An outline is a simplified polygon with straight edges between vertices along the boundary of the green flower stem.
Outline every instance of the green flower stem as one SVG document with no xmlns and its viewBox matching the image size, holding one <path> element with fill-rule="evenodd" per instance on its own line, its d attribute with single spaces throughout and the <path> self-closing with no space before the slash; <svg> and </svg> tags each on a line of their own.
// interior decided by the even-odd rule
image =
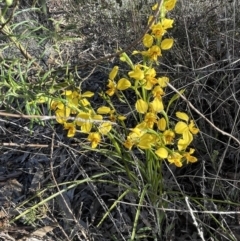
<svg viewBox="0 0 240 241">
<path fill-rule="evenodd" d="M 115 148 L 115 149 L 119 155 L 120 156 L 122 156 L 122 152 L 120 147 L 117 142 L 115 137 L 110 133 L 108 133 L 108 136 Z"/>
<path fill-rule="evenodd" d="M 144 101 L 148 101 L 146 97 L 146 90 L 143 86 L 141 87 L 142 91 L 142 98 Z"/>
<path fill-rule="evenodd" d="M 125 196 L 132 190 L 128 189 L 126 191 L 121 194 L 118 198 L 112 205 L 109 209 L 104 215 L 100 221 L 97 225 L 98 228 L 106 218 L 114 208 L 115 208 L 119 201 L 121 201 L 124 197 Z"/>
<path fill-rule="evenodd" d="M 131 237 L 131 239 L 129 240 L 134 241 L 135 239 L 136 232 L 137 228 L 137 225 L 140 214 L 140 210 L 144 200 L 144 197 L 147 191 L 148 185 L 148 183 L 144 188 L 141 194 L 138 207 L 135 217 L 133 228 L 132 234 Z"/>
<path fill-rule="evenodd" d="M 134 69 L 134 65 L 131 60 L 129 56 L 124 52 L 125 53 L 123 53 L 120 55 L 120 59 L 128 64 L 131 68 L 132 69 Z"/>
</svg>

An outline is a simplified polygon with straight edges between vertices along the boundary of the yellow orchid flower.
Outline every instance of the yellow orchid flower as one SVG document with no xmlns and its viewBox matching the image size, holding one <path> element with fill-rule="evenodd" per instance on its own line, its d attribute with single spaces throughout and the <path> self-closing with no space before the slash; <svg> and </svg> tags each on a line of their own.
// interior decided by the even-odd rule
<svg viewBox="0 0 240 241">
<path fill-rule="evenodd" d="M 136 80 L 140 80 L 144 79 L 144 71 L 142 70 L 141 69 L 140 65 L 136 65 L 132 71 L 128 72 L 129 77 L 130 77 Z"/>
<path fill-rule="evenodd" d="M 186 152 L 182 155 L 186 158 L 187 164 L 190 163 L 188 162 L 193 163 L 197 162 L 197 158 L 191 155 L 192 154 L 196 151 L 194 150 L 196 149 L 190 148 L 189 152 Z"/>
<path fill-rule="evenodd" d="M 91 106 L 90 102 L 85 98 L 81 98 L 83 99 L 80 99 L 79 104 L 80 102 L 80 105 L 84 107 Z"/>
<path fill-rule="evenodd" d="M 150 149 L 155 142 L 155 139 L 153 134 L 152 134 L 147 133 L 143 134 L 140 138 L 138 143 L 137 146 L 142 149 Z"/>
<path fill-rule="evenodd" d="M 67 108 L 67 107 L 63 109 L 59 109 L 55 111 L 56 117 L 56 121 L 61 124 L 64 124 L 67 120 L 70 115 L 71 110 L 69 109 L 71 108 Z"/>
<path fill-rule="evenodd" d="M 129 136 L 128 136 L 126 141 L 125 139 L 125 142 L 123 144 L 125 147 L 126 148 L 129 150 L 131 150 L 134 145 L 135 144 Z"/>
<path fill-rule="evenodd" d="M 131 86 L 131 82 L 127 79 L 125 78 L 121 78 L 116 84 L 114 80 L 118 72 L 118 66 L 114 66 L 114 67 L 110 73 L 108 82 L 109 80 L 107 87 L 109 88 L 106 92 L 109 96 L 113 96 L 116 92 L 118 90 L 125 90 Z"/>
<path fill-rule="evenodd" d="M 156 83 L 157 85 L 157 79 L 155 78 L 156 74 L 156 72 L 154 68 L 151 68 L 147 70 L 145 74 L 144 81 L 143 79 L 144 83 L 144 88 L 147 90 L 151 90 Z"/>
<path fill-rule="evenodd" d="M 163 28 L 162 23 L 158 22 L 159 23 L 155 24 L 151 27 L 152 33 L 155 37 L 155 38 L 159 39 L 163 37 L 162 36 L 166 33 L 166 30 Z"/>
<path fill-rule="evenodd" d="M 178 150 L 181 151 L 186 149 L 192 141 L 193 139 L 193 134 L 197 134 L 199 131 L 199 129 L 195 127 L 195 125 L 193 121 L 191 119 L 190 124 L 188 124 L 189 120 L 189 116 L 184 112 L 177 112 L 176 115 L 178 118 L 183 120 L 186 122 L 180 121 L 175 125 L 175 132 L 178 134 L 182 134 L 182 140 L 181 138 L 178 142 Z"/>
<path fill-rule="evenodd" d="M 153 134 L 147 133 L 143 130 L 139 128 L 135 127 L 134 129 L 131 129 L 131 131 L 127 137 L 127 139 L 123 144 L 127 149 L 131 150 L 134 145 L 142 149 L 150 149 L 155 143 L 155 138 Z"/>
<path fill-rule="evenodd" d="M 191 143 L 187 140 L 183 139 L 179 139 L 178 142 L 177 147 L 178 145 L 178 150 L 180 151 L 185 150 L 189 145 Z"/>
<path fill-rule="evenodd" d="M 157 115 L 155 113 L 149 112 L 145 114 L 144 121 L 146 123 L 146 127 L 148 128 L 153 129 L 154 124 L 157 123 Z"/>
<path fill-rule="evenodd" d="M 91 147 L 94 149 L 97 147 L 101 140 L 101 135 L 97 132 L 93 132 L 89 133 L 87 140 L 91 142 Z"/>
<path fill-rule="evenodd" d="M 116 90 L 116 86 L 115 82 L 109 79 L 108 81 L 109 81 L 108 85 L 106 86 L 109 88 L 106 92 L 109 96 L 113 96 L 115 94 Z"/>
<path fill-rule="evenodd" d="M 172 145 L 174 143 L 175 133 L 171 130 L 165 130 L 163 133 L 163 141 L 165 145 Z"/>
<path fill-rule="evenodd" d="M 127 149 L 131 150 L 133 146 L 138 144 L 140 137 L 145 133 L 139 128 L 135 128 L 130 130 L 132 131 L 128 134 L 127 139 L 123 144 Z"/>
<path fill-rule="evenodd" d="M 164 18 L 161 23 L 164 30 L 174 27 L 172 26 L 174 22 L 174 20 L 165 18 Z"/>
<path fill-rule="evenodd" d="M 171 155 L 170 153 L 167 159 L 169 163 L 174 164 L 178 167 L 182 167 L 182 160 L 183 156 L 177 152 L 173 152 Z"/>
<path fill-rule="evenodd" d="M 160 77 L 162 78 L 158 78 L 157 81 L 160 87 L 163 88 L 167 87 L 167 83 L 169 82 L 169 78 L 167 77 Z"/>
<path fill-rule="evenodd" d="M 62 110 L 66 107 L 65 106 L 61 101 L 58 101 L 52 100 L 50 104 L 50 108 L 53 110 L 59 109 Z"/>
<path fill-rule="evenodd" d="M 65 121 L 64 125 L 64 129 L 68 130 L 68 132 L 67 136 L 70 137 L 74 137 L 74 136 L 76 132 L 76 127 L 75 123 L 71 122 L 73 123 L 66 123 Z"/>
<path fill-rule="evenodd" d="M 192 119 L 190 122 L 190 124 L 186 124 L 189 122 L 189 117 L 186 113 L 182 112 L 176 112 L 176 116 L 180 119 L 184 120 L 185 122 L 180 121 L 176 124 L 175 129 L 176 133 L 181 134 L 186 131 L 188 130 L 193 134 L 197 134 L 199 131 L 199 129 L 195 127 L 195 125 Z"/>
<path fill-rule="evenodd" d="M 84 133 L 88 133 L 91 131 L 93 124 L 93 120 L 100 121 L 103 119 L 102 115 L 97 115 L 91 110 L 87 111 L 89 112 L 81 112 L 77 115 L 76 124 L 77 125 L 81 127 L 81 131 Z"/>
<path fill-rule="evenodd" d="M 148 58 L 153 61 L 157 61 L 157 58 L 160 56 L 162 56 L 161 50 L 159 46 L 155 45 L 154 45 L 146 51 L 142 51 L 141 53 L 142 55 L 147 57 Z"/>
<path fill-rule="evenodd" d="M 165 93 L 160 85 L 158 85 L 154 87 L 152 91 L 153 96 L 155 99 L 162 100 L 162 96 L 166 94 Z"/>
</svg>

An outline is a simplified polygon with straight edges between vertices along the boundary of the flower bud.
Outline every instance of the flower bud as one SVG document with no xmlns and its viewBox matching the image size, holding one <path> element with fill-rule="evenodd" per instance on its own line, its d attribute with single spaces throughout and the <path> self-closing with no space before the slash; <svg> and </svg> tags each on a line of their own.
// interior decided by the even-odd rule
<svg viewBox="0 0 240 241">
<path fill-rule="evenodd" d="M 9 7 L 13 4 L 13 0 L 5 0 L 6 5 Z"/>
</svg>

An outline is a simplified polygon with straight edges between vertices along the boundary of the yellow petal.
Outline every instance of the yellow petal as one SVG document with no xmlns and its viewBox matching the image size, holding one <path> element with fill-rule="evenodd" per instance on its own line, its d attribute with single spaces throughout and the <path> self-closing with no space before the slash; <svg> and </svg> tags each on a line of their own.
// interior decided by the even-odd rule
<svg viewBox="0 0 240 241">
<path fill-rule="evenodd" d="M 111 80 L 115 80 L 114 79 L 116 76 L 118 72 L 119 68 L 118 66 L 114 66 L 112 70 L 109 75 L 109 79 Z"/>
<path fill-rule="evenodd" d="M 118 118 L 119 120 L 123 121 L 127 119 L 127 117 L 122 115 L 119 115 Z"/>
<path fill-rule="evenodd" d="M 182 139 L 179 139 L 178 144 L 178 150 L 180 151 L 185 150 L 188 146 L 189 143 Z"/>
<path fill-rule="evenodd" d="M 53 100 L 52 102 L 51 100 L 51 108 L 52 110 L 56 110 L 57 108 L 61 110 L 62 110 L 66 107 L 65 106 L 62 102 Z"/>
<path fill-rule="evenodd" d="M 189 130 L 185 131 L 182 133 L 182 138 L 187 142 L 190 144 L 193 140 L 193 136 Z"/>
<path fill-rule="evenodd" d="M 159 157 L 163 159 L 167 158 L 168 156 L 168 151 L 164 148 L 162 147 L 155 151 L 155 152 L 157 155 Z"/>
<path fill-rule="evenodd" d="M 179 160 L 175 160 L 174 164 L 178 167 L 182 167 L 182 162 Z"/>
<path fill-rule="evenodd" d="M 164 6 L 167 11 L 171 11 L 175 6 L 177 0 L 169 0 L 164 2 Z"/>
<path fill-rule="evenodd" d="M 75 128 L 71 128 L 68 130 L 67 137 L 69 137 L 70 138 L 75 136 L 76 130 Z"/>
<path fill-rule="evenodd" d="M 127 79 L 126 78 L 122 78 L 118 81 L 117 85 L 117 89 L 120 90 L 124 90 L 130 87 L 131 86 L 131 82 Z"/>
<path fill-rule="evenodd" d="M 109 96 L 113 96 L 116 90 L 115 83 L 111 80 L 109 78 L 109 84 L 106 86 L 109 88 L 106 92 Z"/>
<path fill-rule="evenodd" d="M 172 28 L 173 26 L 172 25 L 174 21 L 175 20 L 165 18 L 162 22 L 162 25 L 164 29 Z"/>
<path fill-rule="evenodd" d="M 109 107 L 105 106 L 102 106 L 98 108 L 97 111 L 98 114 L 109 114 L 111 110 Z"/>
<path fill-rule="evenodd" d="M 103 116 L 101 115 L 93 115 L 92 118 L 94 120 L 102 120 L 103 118 Z"/>
<path fill-rule="evenodd" d="M 164 109 L 163 102 L 157 98 L 154 98 L 154 99 L 151 104 L 151 107 L 153 111 L 158 113 L 162 111 Z"/>
<path fill-rule="evenodd" d="M 161 131 L 165 131 L 166 127 L 166 122 L 165 118 L 162 117 L 158 122 L 157 125 L 159 130 Z"/>
<path fill-rule="evenodd" d="M 90 102 L 85 98 L 84 98 L 80 100 L 80 104 L 85 107 L 90 105 Z"/>
<path fill-rule="evenodd" d="M 76 125 L 81 126 L 86 122 L 88 122 L 90 118 L 90 114 L 89 113 L 81 112 L 77 115 L 76 120 Z"/>
<path fill-rule="evenodd" d="M 153 37 L 149 34 L 145 34 L 143 38 L 143 43 L 145 47 L 150 48 L 152 46 L 154 38 L 153 40 Z"/>
<path fill-rule="evenodd" d="M 186 113 L 182 112 L 176 112 L 176 115 L 179 119 L 184 120 L 187 122 L 189 121 L 189 117 Z"/>
<path fill-rule="evenodd" d="M 66 90 L 66 92 L 65 90 L 63 94 L 67 96 L 68 96 L 72 95 L 72 91 L 70 90 Z"/>
<path fill-rule="evenodd" d="M 156 3 L 153 7 L 152 5 L 152 9 L 153 11 L 157 9 L 158 4 Z"/>
<path fill-rule="evenodd" d="M 166 50 L 170 49 L 172 47 L 173 43 L 173 39 L 164 39 L 161 43 L 161 49 Z"/>
<path fill-rule="evenodd" d="M 133 55 L 141 53 L 139 51 L 135 50 L 132 52 Z M 122 60 L 121 57 L 120 60 Z"/>
<path fill-rule="evenodd" d="M 94 93 L 90 91 L 88 91 L 84 92 L 81 96 L 82 97 L 91 97 L 95 94 Z"/>
<path fill-rule="evenodd" d="M 187 162 L 193 163 L 197 162 L 198 159 L 196 157 L 192 156 L 189 156 L 185 159 L 187 159 Z"/>
<path fill-rule="evenodd" d="M 65 123 L 70 115 L 70 109 L 68 108 L 66 108 L 62 110 L 59 109 L 55 112 L 56 116 L 56 121 L 61 124 Z"/>
<path fill-rule="evenodd" d="M 148 108 L 148 103 L 141 99 L 137 100 L 137 101 L 135 105 L 135 107 L 137 111 L 138 112 L 143 114 L 147 112 Z"/>
<path fill-rule="evenodd" d="M 90 133 L 90 132 L 92 128 L 92 123 L 90 122 L 84 122 L 81 126 L 81 131 L 84 133 Z"/>
<path fill-rule="evenodd" d="M 192 134 L 197 134 L 199 131 L 199 129 L 195 127 L 195 125 L 193 121 L 191 119 L 189 126 L 189 130 L 190 130 Z"/>
<path fill-rule="evenodd" d="M 136 80 L 142 80 L 144 77 L 144 73 L 140 68 L 139 66 L 135 66 L 134 70 L 129 72 L 128 73 L 128 74 L 130 77 L 135 79 Z"/>
<path fill-rule="evenodd" d="M 179 121 L 175 126 L 175 131 L 177 134 L 181 134 L 185 132 L 186 131 L 188 131 L 188 126 L 185 122 Z"/>
<path fill-rule="evenodd" d="M 189 154 L 193 154 L 195 151 L 195 149 L 191 148 L 190 147 Z"/>
</svg>

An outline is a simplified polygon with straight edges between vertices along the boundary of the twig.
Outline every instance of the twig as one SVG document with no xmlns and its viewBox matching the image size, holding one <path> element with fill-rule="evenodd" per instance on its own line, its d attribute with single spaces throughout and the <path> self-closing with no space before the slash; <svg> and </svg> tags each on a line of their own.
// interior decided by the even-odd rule
<svg viewBox="0 0 240 241">
<path fill-rule="evenodd" d="M 202 229 L 198 223 L 193 213 L 193 211 L 191 207 L 190 206 L 187 195 L 185 198 L 185 200 L 190 212 L 190 214 L 193 220 L 193 223 L 196 227 L 199 235 L 202 241 L 205 241 Z"/>
<path fill-rule="evenodd" d="M 34 115 L 16 114 L 9 113 L 0 111 L 0 116 L 11 117 L 15 118 L 19 118 L 30 119 L 39 118 L 39 119 L 44 121 L 54 119 L 61 119 L 65 121 L 70 120 L 85 122 L 96 123 L 109 123 L 113 125 L 115 125 L 118 123 L 106 120 L 102 120 L 86 119 L 81 118 L 77 117 L 63 117 L 63 118 L 55 116 L 48 116 Z"/>
<path fill-rule="evenodd" d="M 45 144 L 21 144 L 10 142 L 9 143 L 3 142 L 4 143 L 0 143 L 0 146 L 9 147 L 16 147 L 25 148 L 27 147 L 30 148 L 28 147 L 33 148 L 47 148 L 51 147 L 51 145 Z M 69 144 L 72 146 L 79 146 L 79 144 L 75 143 L 73 144 Z M 59 143 L 58 145 L 54 145 L 54 148 L 62 146 Z"/>
</svg>

